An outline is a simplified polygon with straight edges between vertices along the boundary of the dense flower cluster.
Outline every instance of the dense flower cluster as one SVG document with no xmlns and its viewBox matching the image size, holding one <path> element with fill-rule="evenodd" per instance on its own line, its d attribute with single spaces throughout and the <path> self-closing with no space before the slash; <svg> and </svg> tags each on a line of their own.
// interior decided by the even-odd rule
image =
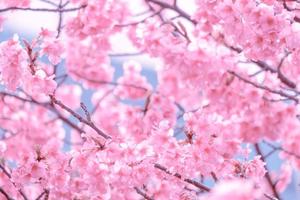
<svg viewBox="0 0 300 200">
<path fill-rule="evenodd" d="M 6 18 L 3 12 L 40 11 L 58 13 L 58 30 L 43 29 L 30 41 L 15 36 L 0 43 L 0 151 L 0 199 L 60 199 L 64 200 L 107 199 L 137 199 L 158 200 L 162 199 L 239 200 L 279 199 L 292 180 L 292 171 L 300 169 L 299 96 L 298 83 L 300 79 L 299 58 L 300 18 L 296 15 L 300 5 L 298 1 L 254 0 L 198 0 L 194 1 L 158 0 L 137 0 L 133 1 L 111 0 L 48 0 L 39 2 L 52 7 L 40 9 L 32 7 L 30 0 L 16 1 L 3 0 L 0 5 L 0 30 Z M 146 66 L 132 57 L 124 62 L 120 70 L 110 58 L 118 56 L 127 58 L 126 47 L 123 54 L 113 52 L 114 46 L 122 47 L 123 44 L 115 44 L 115 37 L 121 37 L 122 42 L 131 43 L 132 47 L 156 61 L 157 66 L 153 67 L 156 77 L 155 82 L 145 75 Z M 278 151 L 282 161 L 279 171 L 271 171 L 267 165 L 269 157 Z M 133 8 L 138 5 L 143 11 L 137 14 Z M 183 8 L 184 4 L 189 4 L 192 10 Z"/>
</svg>

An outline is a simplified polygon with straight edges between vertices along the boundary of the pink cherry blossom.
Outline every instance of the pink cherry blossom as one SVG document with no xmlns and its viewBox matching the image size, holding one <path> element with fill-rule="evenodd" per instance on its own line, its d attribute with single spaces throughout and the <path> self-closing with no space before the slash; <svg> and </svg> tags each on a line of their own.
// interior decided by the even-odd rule
<svg viewBox="0 0 300 200">
<path fill-rule="evenodd" d="M 53 76 L 47 77 L 44 71 L 42 70 L 38 70 L 34 76 L 28 74 L 27 77 L 24 77 L 24 90 L 30 95 L 38 97 L 44 94 L 48 95 L 53 93 L 57 85 L 55 81 L 53 80 Z"/>
<path fill-rule="evenodd" d="M 47 0 L 32 3 L 28 0 L 12 1 L 0 1 L 0 25 L 4 32 L 0 47 L 0 199 L 90 199 L 94 200 L 147 199 L 221 200 L 226 199 L 246 200 L 269 199 L 286 199 L 286 193 L 295 189 L 289 185 L 294 181 L 293 172 L 300 170 L 299 95 L 299 51 L 299 11 L 300 5 L 298 1 L 252 0 L 200 0 L 193 1 L 173 0 L 137 0 L 133 1 L 117 0 Z M 25 15 L 32 13 L 53 15 L 58 18 L 53 27 L 40 27 L 40 32 L 27 36 L 21 33 L 12 37 L 8 26 L 3 27 L 4 16 L 8 23 L 20 12 Z M 274 156 L 277 160 L 278 169 L 273 167 Z"/>
<path fill-rule="evenodd" d="M 213 200 L 234 199 L 252 200 L 263 197 L 262 196 L 261 191 L 255 188 L 255 187 L 254 183 L 250 181 L 240 180 L 232 180 L 228 181 L 225 181 L 217 184 L 213 189 L 212 193 L 206 197 L 202 198 L 205 199 Z M 243 189 L 241 189 L 241 186 L 243 186 Z"/>
<path fill-rule="evenodd" d="M 52 64 L 56 65 L 57 64 L 61 61 L 62 55 L 64 51 L 64 48 L 62 44 L 57 40 L 50 39 L 46 39 L 42 44 L 41 46 L 42 50 L 41 53 L 47 55 L 48 55 L 49 60 Z"/>
<path fill-rule="evenodd" d="M 15 7 L 13 6 L 18 7 L 18 6 L 21 7 L 28 7 L 30 4 L 30 0 L 3 0 L 1 3 L 5 5 L 11 7 Z"/>
<path fill-rule="evenodd" d="M 119 87 L 116 88 L 115 93 L 122 98 L 129 98 L 136 99 L 145 97 L 149 92 L 152 88 L 150 84 L 147 81 L 145 77 L 141 76 L 141 66 L 133 61 L 128 61 L 130 62 L 124 63 L 123 69 L 124 67 L 124 76 L 123 76 L 117 80 Z M 134 87 L 134 86 L 138 86 L 139 87 Z"/>
<path fill-rule="evenodd" d="M 9 90 L 14 90 L 20 85 L 21 79 L 22 74 L 28 64 L 25 50 L 22 48 L 17 38 L 17 37 L 14 38 L 9 40 L 1 43 L 0 46 L 0 62 L 1 68 L 0 68 L 2 79 L 7 86 Z"/>
<path fill-rule="evenodd" d="M 279 175 L 277 185 L 276 183 L 276 188 L 281 192 L 285 190 L 288 185 L 291 181 L 292 173 L 292 167 L 287 163 L 283 165 L 282 164 L 281 170 Z"/>
</svg>

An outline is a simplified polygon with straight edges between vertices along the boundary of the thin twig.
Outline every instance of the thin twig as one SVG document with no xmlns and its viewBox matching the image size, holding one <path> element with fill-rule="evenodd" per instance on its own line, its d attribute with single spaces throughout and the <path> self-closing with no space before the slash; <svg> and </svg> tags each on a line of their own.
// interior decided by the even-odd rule
<svg viewBox="0 0 300 200">
<path fill-rule="evenodd" d="M 266 172 L 265 177 L 275 197 L 279 200 L 280 200 L 280 198 L 279 194 L 276 189 L 275 185 L 274 185 L 271 177 L 269 173 L 269 171 L 266 165 L 265 164 L 265 168 Z M 260 155 L 260 160 L 261 158 L 262 162 L 266 163 L 264 156 L 259 146 L 260 145 L 256 143 L 254 146 L 256 151 L 257 155 Z"/>
<path fill-rule="evenodd" d="M 149 200 L 155 200 L 153 198 L 147 195 L 147 194 L 137 187 L 134 187 L 134 188 L 138 194 L 142 196 L 144 199 Z"/>
<path fill-rule="evenodd" d="M 88 110 L 87 109 L 86 105 L 82 102 L 81 101 L 80 105 L 86 116 L 87 120 L 91 122 L 91 116 Z"/>
<path fill-rule="evenodd" d="M 60 0 L 59 4 L 57 8 L 60 10 L 58 16 L 59 17 L 58 21 L 57 32 L 56 38 L 59 38 L 61 31 L 62 27 L 63 13 L 64 12 L 61 12 L 62 7 L 63 9 L 62 4 L 63 3 L 62 0 Z"/>
<path fill-rule="evenodd" d="M 62 115 L 62 114 L 55 109 L 54 111 L 57 115 L 57 117 L 67 124 L 69 126 L 74 129 L 80 133 L 85 133 L 85 131 L 75 124 Z"/>
<path fill-rule="evenodd" d="M 45 195 L 49 192 L 49 191 L 45 189 L 35 200 L 39 200 Z"/>
<path fill-rule="evenodd" d="M 292 156 L 297 157 L 295 158 L 300 159 L 300 155 L 298 155 L 285 149 L 280 146 L 279 147 L 272 144 L 266 141 L 263 141 L 263 143 L 269 145 L 267 146 L 271 147 L 275 152 L 276 150 L 281 151 Z"/>
<path fill-rule="evenodd" d="M 40 1 L 51 5 L 57 7 L 57 4 L 51 1 L 47 0 L 38 0 Z"/>
<path fill-rule="evenodd" d="M 3 172 L 10 180 L 13 185 L 17 188 L 15 183 L 11 181 L 11 175 L 5 168 L 1 163 L 0 166 L 0 167 Z M 18 189 L 19 194 L 20 193 L 24 200 L 28 200 L 27 196 L 25 194 L 22 190 L 23 189 Z"/>
<path fill-rule="evenodd" d="M 297 105 L 299 101 L 296 97 L 283 92 L 282 91 L 274 90 L 266 86 L 261 85 L 251 81 L 241 76 L 235 72 L 233 71 L 229 71 L 227 72 L 233 75 L 238 78 L 244 82 L 249 84 L 257 88 L 265 90 L 271 93 L 277 94 L 281 96 L 286 97 L 294 101 Z"/>
<path fill-rule="evenodd" d="M 116 27 L 124 27 L 133 26 L 146 22 L 146 20 L 159 14 L 163 9 L 159 9 L 159 10 L 155 12 L 150 15 L 139 21 L 127 23 L 121 24 L 117 24 Z"/>
<path fill-rule="evenodd" d="M 267 199 L 272 200 L 279 200 L 279 199 L 271 196 L 265 193 L 264 194 L 264 195 Z"/>
<path fill-rule="evenodd" d="M 4 174 L 10 179 L 11 177 L 11 175 L 5 168 L 1 163 L 0 166 L 0 167 Z"/>
<path fill-rule="evenodd" d="M 282 70 L 283 63 L 285 59 L 288 55 L 287 53 L 280 61 L 280 62 L 277 69 L 278 73 L 278 78 L 285 84 L 289 87 L 292 88 L 296 88 L 296 84 L 292 81 L 289 79 L 283 74 L 281 68 Z"/>
<path fill-rule="evenodd" d="M 53 95 L 50 95 L 51 100 L 53 104 L 57 105 L 68 112 L 76 118 L 81 122 L 87 125 L 97 132 L 99 135 L 106 139 L 111 139 L 111 137 L 106 134 L 96 126 L 95 125 L 92 121 L 89 121 L 81 116 L 75 112 L 70 108 L 65 105 L 60 101 L 56 99 Z"/>
<path fill-rule="evenodd" d="M 79 10 L 84 8 L 88 5 L 82 5 L 79 7 L 69 8 L 63 9 L 59 9 L 43 8 L 34 8 L 26 7 L 28 8 L 18 7 L 9 7 L 0 9 L 0 12 L 4 12 L 16 10 L 24 11 L 28 11 L 43 12 L 71 12 Z"/>
<path fill-rule="evenodd" d="M 174 175 L 173 176 L 178 178 L 184 181 L 185 182 L 189 183 L 202 190 L 203 191 L 209 192 L 210 190 L 211 189 L 206 186 L 194 180 L 186 178 L 184 178 L 178 173 L 174 173 L 170 172 L 167 168 L 159 164 L 155 164 L 154 167 L 161 170 L 162 171 L 163 171 L 170 175 Z"/>
<path fill-rule="evenodd" d="M 73 73 L 80 78 L 82 78 L 93 83 L 101 84 L 105 84 L 115 86 L 131 87 L 132 88 L 143 90 L 146 92 L 160 94 L 158 91 L 154 90 L 150 90 L 144 87 L 133 84 L 120 83 L 116 82 L 106 81 L 100 80 L 96 80 L 88 78 L 85 77 L 78 73 L 79 72 L 72 71 L 72 73 Z M 182 112 L 185 112 L 185 110 L 183 106 L 178 103 L 179 102 L 174 101 L 175 106 Z M 163 95 L 162 96 L 166 98 L 168 97 L 164 95 Z"/>
<path fill-rule="evenodd" d="M 174 11 L 176 12 L 182 17 L 189 21 L 193 24 L 196 25 L 197 23 L 197 21 L 193 20 L 190 15 L 186 13 L 186 12 L 182 10 L 178 7 L 173 5 L 171 5 L 162 1 L 156 0 L 145 0 L 148 2 L 153 3 L 160 6 L 165 9 L 169 9 Z"/>
</svg>

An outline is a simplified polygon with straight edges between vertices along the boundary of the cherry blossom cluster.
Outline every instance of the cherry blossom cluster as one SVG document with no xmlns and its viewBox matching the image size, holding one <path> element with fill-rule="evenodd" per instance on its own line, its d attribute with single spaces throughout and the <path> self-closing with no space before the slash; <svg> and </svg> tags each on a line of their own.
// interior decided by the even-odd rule
<svg viewBox="0 0 300 200">
<path fill-rule="evenodd" d="M 0 31 L 6 31 L 6 13 L 25 12 L 50 12 L 58 14 L 57 29 L 52 31 L 44 27 L 31 39 L 20 38 L 17 34 L 0 43 L 0 199 L 70 199 L 77 200 L 94 199 L 139 199 L 156 200 L 165 199 L 235 200 L 284 199 L 283 193 L 292 181 L 293 171 L 300 170 L 299 121 L 299 58 L 300 18 L 297 14 L 300 8 L 299 1 L 271 0 L 201 0 L 191 1 L 169 0 L 138 0 L 132 1 L 118 0 L 2 0 L 0 4 Z M 145 55 L 154 60 L 156 66 L 150 69 L 155 72 L 157 83 L 153 83 L 143 70 L 147 70 L 144 63 L 135 58 L 136 55 Z M 125 44 L 122 52 L 115 52 L 115 46 L 123 47 L 114 40 L 119 36 L 139 53 L 128 53 Z M 281 161 L 279 170 L 271 170 L 269 158 L 277 153 Z M 122 66 L 121 70 L 112 60 L 121 56 Z M 46 7 L 37 8 L 32 5 L 37 1 Z M 86 93 L 90 94 L 90 99 L 86 99 Z M 138 4 L 139 12 L 135 9 Z"/>
</svg>

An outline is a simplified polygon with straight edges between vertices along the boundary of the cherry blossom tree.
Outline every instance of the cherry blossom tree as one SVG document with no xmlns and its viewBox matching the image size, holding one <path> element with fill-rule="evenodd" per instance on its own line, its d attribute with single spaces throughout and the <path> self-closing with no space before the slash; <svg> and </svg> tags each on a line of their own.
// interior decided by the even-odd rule
<svg viewBox="0 0 300 200">
<path fill-rule="evenodd" d="M 49 12 L 57 14 L 57 30 L 41 27 L 40 32 L 30 41 L 15 34 L 0 43 L 0 70 L 2 87 L 0 91 L 0 199 L 16 200 L 63 199 L 70 200 L 135 199 L 159 200 L 164 199 L 235 200 L 286 199 L 283 193 L 292 180 L 292 173 L 300 169 L 299 81 L 300 77 L 300 1 L 293 0 L 128 0 L 0 0 L 0 31 L 5 31 L 4 23 L 7 19 L 7 13 L 13 14 L 19 12 Z M 143 72 L 144 64 L 134 59 L 136 55 L 145 55 L 156 61 L 153 69 L 157 77 L 157 83 L 153 84 Z M 116 68 L 111 60 L 123 56 L 122 76 L 116 76 Z M 282 160 L 278 169 L 272 170 L 270 157 L 276 155 Z M 128 51 L 128 46 L 114 43 L 116 36 L 127 42 L 137 51 Z M 33 1 L 41 1 L 46 7 L 33 7 Z M 91 99 L 83 98 L 85 90 L 92 91 Z M 114 51 L 116 44 L 122 52 Z M 65 145 L 69 145 L 71 150 L 66 150 Z"/>
</svg>

